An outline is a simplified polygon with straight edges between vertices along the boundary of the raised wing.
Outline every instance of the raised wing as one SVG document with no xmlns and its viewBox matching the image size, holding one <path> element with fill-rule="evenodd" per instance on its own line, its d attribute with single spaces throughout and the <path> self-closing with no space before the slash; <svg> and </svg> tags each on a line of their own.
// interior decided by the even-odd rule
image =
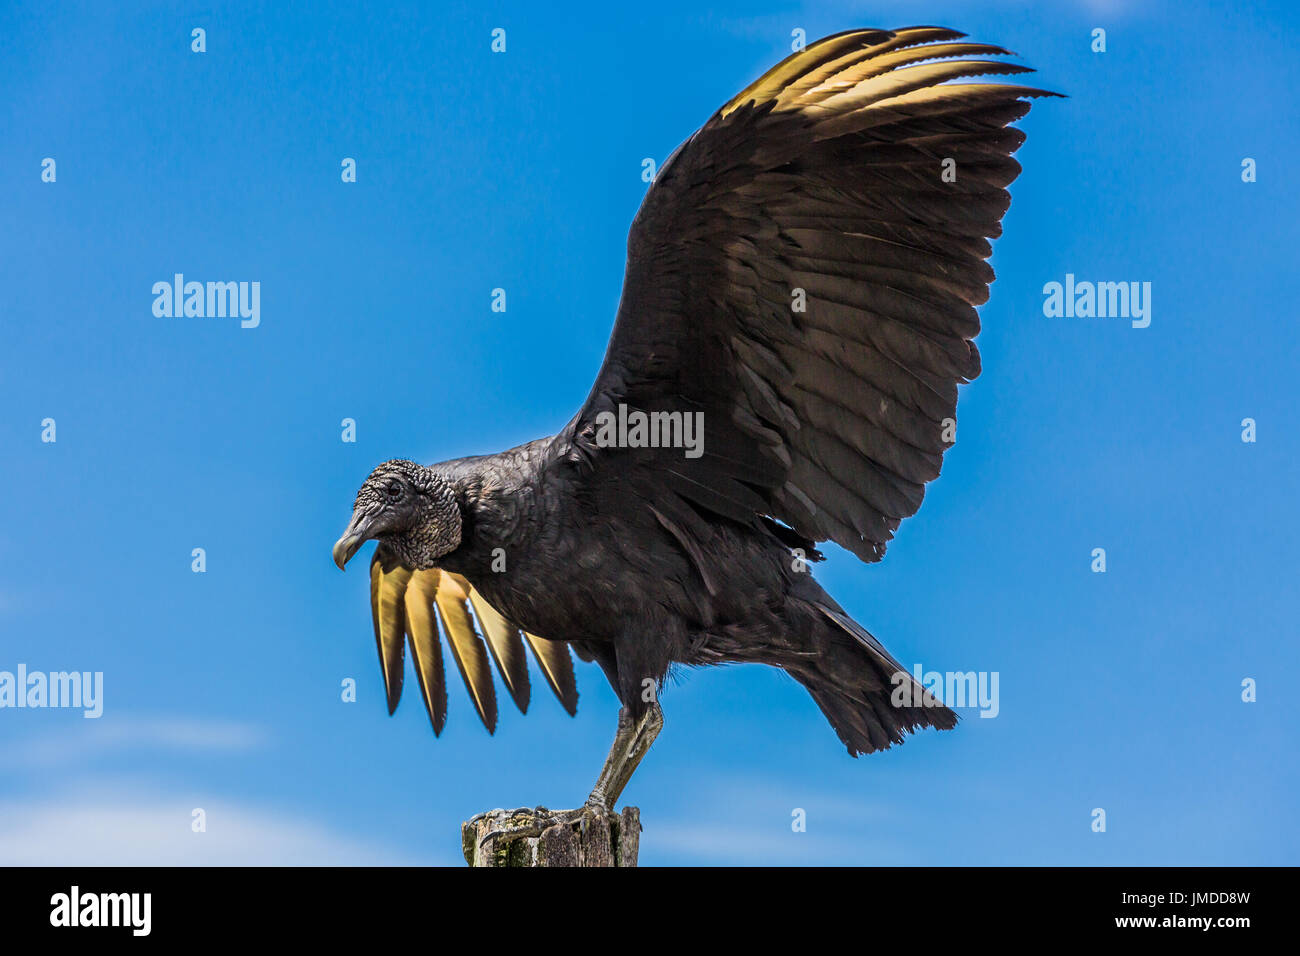
<svg viewBox="0 0 1300 956">
<path fill-rule="evenodd" d="M 811 541 L 833 540 L 868 561 L 878 560 L 901 520 L 915 512 L 954 434 L 957 386 L 979 374 L 978 314 L 994 275 L 986 260 L 1010 199 L 1005 188 L 1021 170 L 1011 156 L 1025 137 L 1007 125 L 1028 112 L 1027 96 L 1056 95 L 1023 86 L 950 81 L 985 74 L 1017 74 L 1028 68 L 994 58 L 1008 53 L 939 27 L 918 27 L 895 31 L 858 30 L 826 38 L 781 62 L 717 113 L 662 166 L 632 226 L 622 301 L 603 367 L 571 429 L 568 459 L 588 466 L 587 481 L 620 486 L 620 497 L 650 501 L 659 519 L 683 542 L 699 508 L 749 524 L 769 515 Z M 608 427 L 621 410 L 647 415 L 656 448 L 610 448 Z M 676 423 L 655 413 L 703 416 L 703 453 L 695 458 L 659 441 Z"/>
<path fill-rule="evenodd" d="M 414 571 L 386 557 L 380 546 L 371 562 L 371 599 L 374 628 L 390 715 L 395 711 L 402 693 L 405 647 L 409 643 L 424 703 L 436 735 L 444 728 L 447 711 L 447 693 L 439 630 L 439 623 L 476 711 L 490 734 L 497 724 L 497 705 L 491 659 L 519 710 L 526 713 L 531 695 L 524 643 L 531 649 L 548 684 L 568 713 L 575 714 L 578 694 L 568 643 L 544 640 L 521 631 L 500 615 L 462 576 L 437 569 Z"/>
</svg>

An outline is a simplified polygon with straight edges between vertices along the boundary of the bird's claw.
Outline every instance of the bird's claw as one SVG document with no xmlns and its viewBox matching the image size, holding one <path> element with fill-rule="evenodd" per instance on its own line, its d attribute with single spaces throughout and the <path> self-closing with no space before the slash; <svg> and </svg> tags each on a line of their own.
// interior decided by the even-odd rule
<svg viewBox="0 0 1300 956">
<path fill-rule="evenodd" d="M 548 827 L 557 821 L 554 814 L 542 805 L 535 808 L 522 807 L 507 811 L 491 811 L 480 815 L 476 819 L 496 814 L 500 814 L 508 818 L 524 814 L 530 814 L 530 821 L 521 825 L 495 828 L 487 832 L 478 843 L 480 849 L 493 839 L 501 837 L 517 838 L 537 837 Z"/>
</svg>

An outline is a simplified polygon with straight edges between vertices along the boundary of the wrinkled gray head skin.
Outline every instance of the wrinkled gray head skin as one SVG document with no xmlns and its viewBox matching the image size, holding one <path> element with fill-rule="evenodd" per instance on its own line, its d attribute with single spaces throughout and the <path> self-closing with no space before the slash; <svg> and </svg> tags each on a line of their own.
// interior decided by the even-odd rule
<svg viewBox="0 0 1300 956">
<path fill-rule="evenodd" d="M 376 539 L 405 566 L 422 570 L 434 567 L 438 558 L 456 549 L 461 541 L 462 521 L 452 488 L 444 479 L 430 469 L 406 460 L 391 460 L 378 465 L 358 490 L 351 522 L 332 550 L 334 560 L 341 570 L 366 540 Z"/>
</svg>

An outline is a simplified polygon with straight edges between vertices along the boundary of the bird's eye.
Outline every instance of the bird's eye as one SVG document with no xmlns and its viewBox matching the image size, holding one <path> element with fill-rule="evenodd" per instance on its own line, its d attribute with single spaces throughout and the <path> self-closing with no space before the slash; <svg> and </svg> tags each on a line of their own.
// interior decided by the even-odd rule
<svg viewBox="0 0 1300 956">
<path fill-rule="evenodd" d="M 386 493 L 390 499 L 395 500 L 401 497 L 403 489 L 400 483 L 401 482 L 393 481 L 386 486 Z"/>
</svg>

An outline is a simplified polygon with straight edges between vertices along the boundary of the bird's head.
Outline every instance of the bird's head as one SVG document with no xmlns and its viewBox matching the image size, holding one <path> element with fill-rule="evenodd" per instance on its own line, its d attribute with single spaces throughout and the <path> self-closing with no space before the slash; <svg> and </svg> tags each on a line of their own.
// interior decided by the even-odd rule
<svg viewBox="0 0 1300 956">
<path fill-rule="evenodd" d="M 333 560 L 342 569 L 366 540 L 376 539 L 406 566 L 415 569 L 433 568 L 437 559 L 460 546 L 463 520 L 452 487 L 443 477 L 432 470 L 407 460 L 392 460 L 379 465 L 368 477 L 358 491 L 350 524 L 332 549 Z"/>
</svg>

